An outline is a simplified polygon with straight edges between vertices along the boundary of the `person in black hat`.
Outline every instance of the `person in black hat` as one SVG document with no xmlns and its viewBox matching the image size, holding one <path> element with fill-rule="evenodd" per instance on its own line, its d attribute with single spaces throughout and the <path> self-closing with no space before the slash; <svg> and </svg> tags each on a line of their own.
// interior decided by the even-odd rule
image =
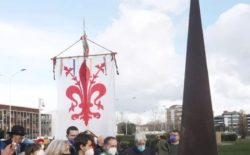
<svg viewBox="0 0 250 155">
<path fill-rule="evenodd" d="M 10 145 L 11 144 L 12 149 L 14 149 L 15 150 L 13 154 L 14 155 L 19 155 L 21 152 L 21 143 L 25 134 L 26 134 L 25 131 L 24 127 L 19 125 L 16 125 L 12 127 L 10 132 L 6 132 L 8 133 L 10 138 L 7 140 L 3 141 L 5 147 Z"/>
</svg>

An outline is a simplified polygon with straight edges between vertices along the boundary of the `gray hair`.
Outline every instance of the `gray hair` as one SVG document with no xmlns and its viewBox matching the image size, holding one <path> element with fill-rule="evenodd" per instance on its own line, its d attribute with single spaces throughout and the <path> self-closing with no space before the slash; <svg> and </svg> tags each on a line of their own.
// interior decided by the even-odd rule
<svg viewBox="0 0 250 155">
<path fill-rule="evenodd" d="M 139 142 L 141 140 L 145 140 L 146 142 L 147 139 L 145 134 L 143 133 L 136 133 L 135 136 L 135 142 Z"/>
<path fill-rule="evenodd" d="M 59 155 L 63 154 L 64 150 L 65 150 L 65 146 L 70 144 L 67 142 L 69 141 L 63 140 L 53 140 L 49 145 L 45 151 L 45 154 L 48 155 Z"/>
</svg>

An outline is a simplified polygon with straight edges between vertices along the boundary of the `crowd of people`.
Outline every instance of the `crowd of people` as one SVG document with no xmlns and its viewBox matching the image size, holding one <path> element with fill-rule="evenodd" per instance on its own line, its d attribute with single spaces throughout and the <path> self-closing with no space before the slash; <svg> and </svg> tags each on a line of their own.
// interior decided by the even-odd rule
<svg viewBox="0 0 250 155">
<path fill-rule="evenodd" d="M 168 137 L 161 135 L 157 135 L 157 143 L 154 148 L 147 147 L 146 144 L 147 139 L 145 134 L 140 132 L 135 134 L 135 141 L 134 146 L 125 149 L 119 152 L 119 143 L 116 138 L 117 137 L 109 136 L 105 137 L 101 135 L 102 136 L 95 137 L 95 135 L 88 130 L 83 132 L 79 132 L 78 128 L 74 126 L 70 126 L 66 131 L 66 136 L 67 140 L 61 140 L 55 139 L 48 143 L 45 143 L 44 139 L 31 140 L 23 138 L 26 135 L 24 127 L 18 125 L 14 125 L 9 133 L 9 139 L 0 141 L 0 155 L 177 155 L 178 153 L 180 136 L 178 131 L 171 131 Z"/>
</svg>

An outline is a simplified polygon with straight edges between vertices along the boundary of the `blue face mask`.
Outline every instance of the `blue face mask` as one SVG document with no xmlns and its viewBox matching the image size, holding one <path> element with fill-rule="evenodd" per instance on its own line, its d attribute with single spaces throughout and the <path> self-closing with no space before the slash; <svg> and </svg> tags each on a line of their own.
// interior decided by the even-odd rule
<svg viewBox="0 0 250 155">
<path fill-rule="evenodd" d="M 143 152 L 145 149 L 145 145 L 141 145 L 137 146 L 138 151 Z"/>
<path fill-rule="evenodd" d="M 176 142 L 176 135 L 170 135 L 169 139 L 168 139 L 172 144 L 172 142 Z"/>
<path fill-rule="evenodd" d="M 71 144 L 74 144 L 75 140 L 74 142 L 74 139 L 68 139 Z"/>
<path fill-rule="evenodd" d="M 170 135 L 170 139 L 169 137 L 170 142 L 175 142 L 176 140 L 176 135 Z"/>
</svg>

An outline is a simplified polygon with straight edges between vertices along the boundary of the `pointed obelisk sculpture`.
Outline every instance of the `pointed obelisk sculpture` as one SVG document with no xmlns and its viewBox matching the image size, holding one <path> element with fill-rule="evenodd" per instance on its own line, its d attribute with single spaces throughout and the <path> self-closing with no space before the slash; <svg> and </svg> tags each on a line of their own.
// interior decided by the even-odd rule
<svg viewBox="0 0 250 155">
<path fill-rule="evenodd" d="M 183 107 L 182 116 L 181 133 L 181 137 L 180 150 L 179 155 L 217 155 L 217 148 L 214 127 L 212 106 L 210 92 L 209 82 L 205 51 L 201 19 L 199 4 L 199 0 L 191 0 L 190 7 L 189 25 L 187 47 L 186 61 L 185 78 L 184 84 Z"/>
</svg>

